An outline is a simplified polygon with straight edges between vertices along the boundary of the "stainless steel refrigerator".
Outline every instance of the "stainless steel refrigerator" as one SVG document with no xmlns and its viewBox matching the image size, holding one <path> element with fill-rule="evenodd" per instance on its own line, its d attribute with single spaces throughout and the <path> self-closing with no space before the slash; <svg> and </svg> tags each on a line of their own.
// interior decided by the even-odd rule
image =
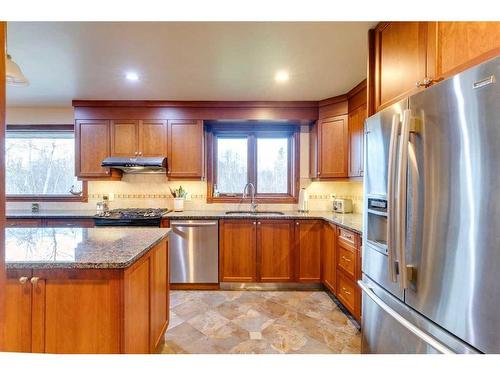
<svg viewBox="0 0 500 375">
<path fill-rule="evenodd" d="M 367 353 L 500 353 L 500 81 L 500 56 L 439 83 L 368 118 L 365 124 L 364 230 L 362 267 L 363 276 L 359 283 L 362 290 L 362 352 Z"/>
</svg>

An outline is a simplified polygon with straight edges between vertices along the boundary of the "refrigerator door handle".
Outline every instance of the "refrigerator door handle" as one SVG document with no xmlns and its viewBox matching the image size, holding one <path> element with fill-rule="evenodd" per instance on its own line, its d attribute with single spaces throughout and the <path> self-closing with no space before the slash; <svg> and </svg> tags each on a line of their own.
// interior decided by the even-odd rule
<svg viewBox="0 0 500 375">
<path fill-rule="evenodd" d="M 399 156 L 397 172 L 397 212 L 396 217 L 397 222 L 396 227 L 397 245 L 399 261 L 400 285 L 403 290 L 408 286 L 405 251 L 406 243 L 406 210 L 407 188 L 408 156 L 411 110 L 404 110 L 400 139 L 399 150 Z"/>
<path fill-rule="evenodd" d="M 396 220 L 395 199 L 395 173 L 397 149 L 397 143 L 400 121 L 400 113 L 395 113 L 392 118 L 391 132 L 389 146 L 388 164 L 387 199 L 387 249 L 388 261 L 389 279 L 393 282 L 397 282 L 397 274 L 396 270 L 397 264 L 395 258 L 395 253 L 397 246 L 397 242 L 395 238 L 395 224 Z"/>
<path fill-rule="evenodd" d="M 372 288 L 368 284 L 361 280 L 358 280 L 358 285 L 366 295 L 382 309 L 404 327 L 414 334 L 419 338 L 439 352 L 443 354 L 455 354 L 454 352 L 431 336 L 407 320 L 389 306 L 381 299 L 375 294 Z"/>
</svg>

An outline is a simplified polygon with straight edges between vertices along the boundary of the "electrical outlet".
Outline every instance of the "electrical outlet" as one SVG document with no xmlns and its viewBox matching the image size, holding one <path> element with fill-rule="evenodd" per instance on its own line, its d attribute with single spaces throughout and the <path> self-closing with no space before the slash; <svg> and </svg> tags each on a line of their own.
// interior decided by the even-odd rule
<svg viewBox="0 0 500 375">
<path fill-rule="evenodd" d="M 330 193 L 329 196 L 330 200 L 332 200 L 336 198 L 336 195 L 332 193 Z"/>
</svg>

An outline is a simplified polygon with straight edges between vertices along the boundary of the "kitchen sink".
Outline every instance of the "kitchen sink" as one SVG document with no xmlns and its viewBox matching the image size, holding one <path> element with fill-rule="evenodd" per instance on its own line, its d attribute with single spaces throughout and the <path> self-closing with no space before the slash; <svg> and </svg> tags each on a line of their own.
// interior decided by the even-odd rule
<svg viewBox="0 0 500 375">
<path fill-rule="evenodd" d="M 228 215 L 251 215 L 249 216 L 258 215 L 284 215 L 284 213 L 283 212 L 271 211 L 226 211 L 225 214 Z"/>
</svg>

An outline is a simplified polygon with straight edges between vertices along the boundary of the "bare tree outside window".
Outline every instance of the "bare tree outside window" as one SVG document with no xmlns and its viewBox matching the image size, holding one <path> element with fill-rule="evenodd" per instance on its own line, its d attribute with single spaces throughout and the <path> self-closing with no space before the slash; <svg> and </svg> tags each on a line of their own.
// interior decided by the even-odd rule
<svg viewBox="0 0 500 375">
<path fill-rule="evenodd" d="M 6 138 L 6 195 L 34 195 L 38 196 L 63 195 L 68 195 L 72 185 L 77 192 L 82 189 L 82 183 L 75 178 L 75 155 L 74 136 L 73 132 L 63 131 L 8 131 Z"/>
<path fill-rule="evenodd" d="M 219 193 L 226 194 L 236 194 L 241 193 L 247 182 L 247 148 L 247 138 L 217 138 L 217 179 L 216 188 Z"/>
<path fill-rule="evenodd" d="M 257 191 L 261 193 L 287 194 L 288 190 L 288 138 L 257 138 Z"/>
</svg>

